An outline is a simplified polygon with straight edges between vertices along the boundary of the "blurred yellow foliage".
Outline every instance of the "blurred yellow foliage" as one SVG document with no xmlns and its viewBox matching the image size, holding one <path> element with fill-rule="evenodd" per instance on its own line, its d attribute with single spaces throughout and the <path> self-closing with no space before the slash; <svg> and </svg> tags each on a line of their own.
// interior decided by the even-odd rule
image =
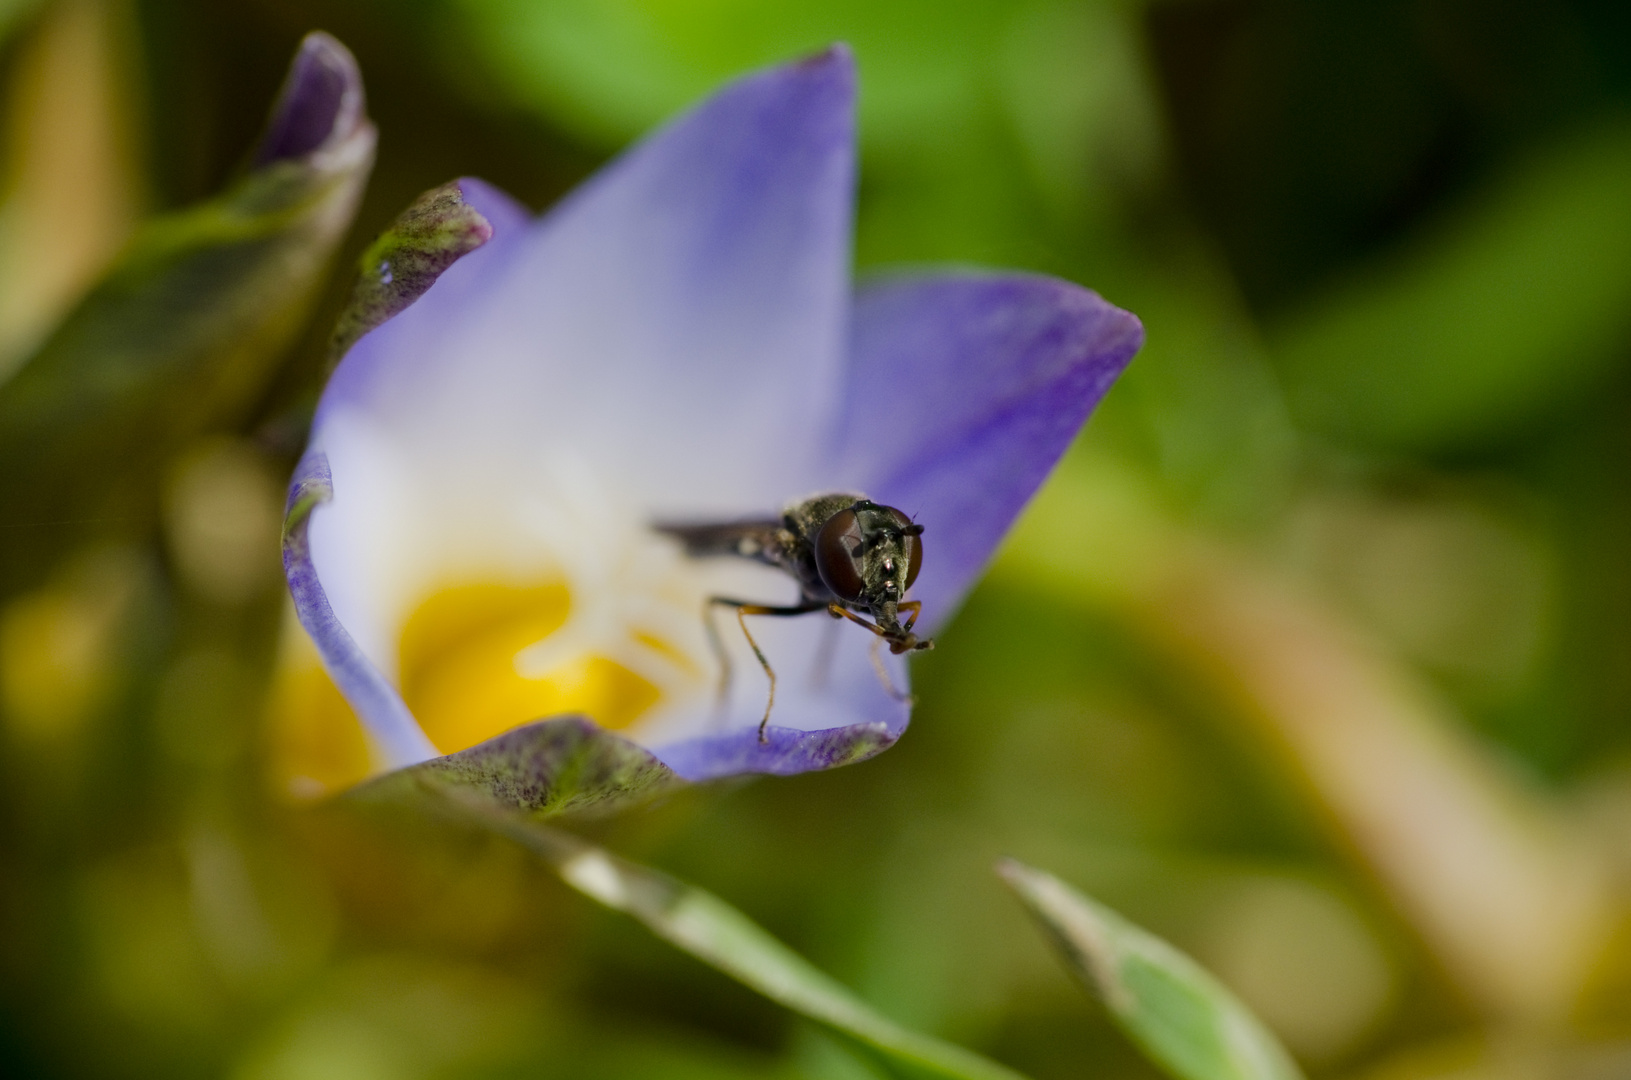
<svg viewBox="0 0 1631 1080">
<path fill-rule="evenodd" d="M 0 700 L 7 725 L 15 734 L 33 742 L 76 735 L 115 683 L 123 620 L 135 596 L 140 571 L 133 556 L 120 550 L 105 550 L 82 557 L 52 584 L 12 601 L 0 614 Z"/>
<path fill-rule="evenodd" d="M 136 112 L 129 95 L 131 80 L 122 77 L 133 52 L 128 10 L 117 0 L 76 0 L 52 5 L 14 71 L 8 91 L 8 170 L 0 203 L 0 375 L 8 374 L 106 267 L 135 226 L 142 201 L 135 137 Z"/>
</svg>

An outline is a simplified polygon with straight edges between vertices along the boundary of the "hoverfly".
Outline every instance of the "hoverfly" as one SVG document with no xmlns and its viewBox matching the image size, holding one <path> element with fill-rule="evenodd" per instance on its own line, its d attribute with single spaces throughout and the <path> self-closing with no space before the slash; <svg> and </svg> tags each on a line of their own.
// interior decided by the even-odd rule
<svg viewBox="0 0 1631 1080">
<path fill-rule="evenodd" d="M 710 643 L 721 665 L 721 697 L 729 689 L 730 663 L 712 616 L 716 606 L 734 609 L 743 634 L 769 679 L 770 690 L 758 737 L 763 743 L 775 696 L 776 675 L 745 623 L 746 615 L 794 616 L 825 610 L 835 619 L 845 618 L 873 632 L 895 655 L 933 648 L 933 642 L 912 632 L 922 605 L 903 598 L 921 570 L 923 528 L 899 510 L 851 493 L 820 494 L 788 505 L 779 519 L 755 519 L 716 523 L 656 523 L 654 529 L 679 540 L 691 557 L 733 556 L 750 559 L 783 570 L 798 583 L 802 596 L 797 604 L 780 606 L 722 596 L 709 596 L 703 613 Z"/>
</svg>

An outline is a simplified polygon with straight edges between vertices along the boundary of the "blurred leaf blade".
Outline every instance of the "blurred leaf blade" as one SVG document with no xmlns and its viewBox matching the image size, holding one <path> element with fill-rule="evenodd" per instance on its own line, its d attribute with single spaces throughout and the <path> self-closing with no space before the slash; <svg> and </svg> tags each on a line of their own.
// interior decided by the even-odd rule
<svg viewBox="0 0 1631 1080">
<path fill-rule="evenodd" d="M 1025 1080 L 1019 1073 L 965 1049 L 902 1027 L 884 1016 L 723 900 L 653 869 L 634 864 L 557 829 L 532 823 L 479 802 L 463 801 L 462 806 L 475 819 L 539 855 L 574 889 L 614 910 L 634 917 L 660 938 L 777 1003 L 821 1025 L 891 1077 L 954 1080 Z"/>
<path fill-rule="evenodd" d="M 57 3 L 34 15 L 32 5 L 0 4 L 0 42 L 17 27 L 20 15 L 29 24 L 14 46 L 16 60 L 6 65 L 3 108 L 6 144 L 0 187 L 0 382 L 26 359 L 115 259 L 136 227 L 146 194 L 139 146 L 143 138 L 142 91 L 134 72 L 135 34 L 121 5 L 111 2 Z"/>
<path fill-rule="evenodd" d="M 29 18 L 40 5 L 41 0 L 0 0 L 0 42 L 4 41 Z"/>
<path fill-rule="evenodd" d="M 349 227 L 373 162 L 376 132 L 363 111 L 360 76 L 348 51 L 327 35 L 310 35 L 297 57 L 268 129 L 298 111 L 307 130 L 296 157 L 274 156 L 216 199 L 143 226 L 110 271 L 14 376 L 0 387 L 0 455 L 10 466 L 0 478 L 0 498 L 23 522 L 146 512 L 141 502 L 165 459 L 191 438 L 214 426 L 240 419 L 272 376 L 275 364 L 304 323 L 338 244 Z"/>
<path fill-rule="evenodd" d="M 525 725 L 461 752 L 393 771 L 350 792 L 344 801 L 363 806 L 410 806 L 435 812 L 449 810 L 513 840 L 547 861 L 569 885 L 606 906 L 635 918 L 659 937 L 768 998 L 822 1025 L 889 1076 L 951 1080 L 1025 1080 L 1020 1074 L 965 1049 L 902 1027 L 874 1009 L 720 898 L 651 869 L 627 861 L 542 822 L 558 816 L 604 814 L 659 797 L 686 783 L 648 752 L 580 717 L 564 717 Z"/>
<path fill-rule="evenodd" d="M 1180 1080 L 1300 1080 L 1302 1074 L 1272 1034 L 1226 989 L 1186 955 L 1049 875 L 1012 860 L 1003 861 L 997 871 L 1048 934 L 1073 974 L 1104 1004 L 1113 1020 L 1156 1063 Z"/>
<path fill-rule="evenodd" d="M 1271 342 L 1298 414 L 1316 427 L 1371 444 L 1420 452 L 1499 440 L 1549 414 L 1609 376 L 1631 330 L 1625 311 L 1631 292 L 1631 212 L 1622 194 L 1631 179 L 1631 123 L 1621 119 L 1578 134 L 1497 180 L 1453 215 L 1425 229 L 1395 252 L 1366 264 L 1275 329 Z"/>
<path fill-rule="evenodd" d="M 642 0 L 573 0 L 547 6 L 507 0 L 477 0 L 459 6 L 458 30 L 488 61 L 487 77 L 497 80 L 517 100 L 545 110 L 588 135 L 615 143 L 651 126 L 736 73 L 845 40 L 868 60 L 868 93 L 861 106 L 869 128 L 877 121 L 897 136 L 923 136 L 924 120 L 945 122 L 939 114 L 947 101 L 966 103 L 984 94 L 976 67 L 1012 14 L 1007 4 L 985 0 L 934 3 L 918 0 L 883 5 L 850 0 L 824 5 L 765 5 L 739 0 L 706 5 L 675 5 Z"/>
</svg>

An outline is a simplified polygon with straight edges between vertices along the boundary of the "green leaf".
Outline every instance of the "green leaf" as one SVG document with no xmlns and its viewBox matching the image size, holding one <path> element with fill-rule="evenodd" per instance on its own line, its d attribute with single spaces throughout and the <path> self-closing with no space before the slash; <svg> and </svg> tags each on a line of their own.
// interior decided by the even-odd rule
<svg viewBox="0 0 1631 1080">
<path fill-rule="evenodd" d="M 330 361 L 335 364 L 360 337 L 415 302 L 455 261 L 489 241 L 493 228 L 479 212 L 464 201 L 457 180 L 422 193 L 358 259 L 357 275 L 347 307 L 338 321 L 331 340 Z"/>
<path fill-rule="evenodd" d="M 1423 230 L 1402 247 L 1366 266 L 1272 330 L 1271 344 L 1299 418 L 1318 428 L 1368 444 L 1419 452 L 1503 441 L 1551 417 L 1614 374 L 1631 333 L 1631 180 L 1631 126 L 1620 120 L 1575 137 L 1511 172 L 1448 219 Z"/>
<path fill-rule="evenodd" d="M 488 60 L 483 74 L 505 86 L 514 100 L 545 111 L 590 137 L 614 144 L 652 127 L 733 76 L 846 40 L 864 63 L 866 92 L 861 107 L 878 140 L 934 138 L 988 92 L 992 42 L 1000 40 L 1015 7 L 1009 0 L 910 0 L 881 4 L 864 0 L 835 0 L 822 4 L 766 4 L 748 0 L 566 0 L 543 5 L 526 0 L 463 0 L 447 23 Z"/>
<path fill-rule="evenodd" d="M 1062 239 L 1056 212 L 1074 222 L 1120 223 L 1121 192 L 1159 169 L 1160 135 L 1153 126 L 1157 108 L 1141 59 L 1139 3 L 1110 5 L 1063 0 L 834 0 L 820 4 L 714 0 L 420 0 L 405 9 L 435 61 L 456 67 L 459 86 L 478 79 L 483 93 L 537 114 L 595 144 L 614 148 L 669 118 L 731 78 L 842 42 L 854 49 L 861 76 L 859 114 L 865 181 L 855 257 L 859 266 L 947 259 L 1064 271 L 1053 257 Z"/>
<path fill-rule="evenodd" d="M 473 788 L 444 787 L 451 805 L 467 817 L 523 845 L 549 863 L 568 885 L 610 908 L 634 917 L 659 937 L 768 998 L 820 1024 L 885 1073 L 892 1077 L 952 1080 L 1025 1080 L 1020 1074 L 962 1048 L 904 1028 L 885 1017 L 721 899 L 650 868 L 631 863 L 567 833 L 500 808 L 482 794 L 471 797 Z"/>
<path fill-rule="evenodd" d="M 242 421 L 270 380 L 282 355 L 305 322 L 334 252 L 352 219 L 372 164 L 376 135 L 363 110 L 361 79 L 349 52 L 327 35 L 313 34 L 304 41 L 270 121 L 259 164 L 221 197 L 144 225 L 117 263 L 0 392 L 0 499 L 12 521 L 27 524 L 88 517 L 152 516 L 158 472 L 173 454 L 203 431 Z M 8 541 L 7 576 L 13 578 L 62 546 L 62 535 L 49 529 L 20 529 Z"/>
<path fill-rule="evenodd" d="M 1300 1080 L 1301 1072 L 1271 1033 L 1230 992 L 1187 956 L 1048 874 L 1007 859 L 997 869 L 1054 942 L 1070 970 L 1105 1005 L 1114 1021 L 1161 1067 L 1182 1080 Z"/>
<path fill-rule="evenodd" d="M 519 811 L 536 820 L 564 814 L 591 815 L 609 813 L 642 803 L 681 787 L 686 783 L 649 752 L 582 717 L 566 716 L 523 725 L 465 750 L 390 772 L 347 793 L 346 798 L 362 802 L 392 802 L 415 799 L 427 793 L 442 795 L 466 806 L 481 805 L 496 811 Z"/>
<path fill-rule="evenodd" d="M 40 0 L 0 0 L 0 43 L 5 42 L 15 30 L 22 26 L 40 5 Z"/>
<path fill-rule="evenodd" d="M 509 837 L 546 859 L 569 885 L 607 906 L 635 917 L 660 937 L 765 996 L 823 1025 L 890 1076 L 952 1080 L 1024 1080 L 1019 1074 L 961 1048 L 906 1029 L 883 1016 L 720 899 L 649 868 L 638 866 L 541 822 L 560 815 L 586 816 L 613 812 L 676 790 L 686 783 L 646 750 L 580 717 L 562 717 L 521 726 L 469 749 L 388 773 L 347 793 L 341 801 L 365 808 L 407 807 L 436 814 L 447 812 Z"/>
</svg>

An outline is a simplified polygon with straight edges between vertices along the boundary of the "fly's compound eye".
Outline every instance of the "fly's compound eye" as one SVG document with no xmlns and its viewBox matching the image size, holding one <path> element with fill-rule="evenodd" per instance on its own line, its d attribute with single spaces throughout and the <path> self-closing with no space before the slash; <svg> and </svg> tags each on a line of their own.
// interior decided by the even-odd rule
<svg viewBox="0 0 1631 1080">
<path fill-rule="evenodd" d="M 816 566 L 821 580 L 834 595 L 845 601 L 859 601 L 864 590 L 860 558 L 865 544 L 857 515 L 853 509 L 845 509 L 835 514 L 822 526 L 814 545 Z"/>
<path fill-rule="evenodd" d="M 905 553 L 907 558 L 907 571 L 902 592 L 909 590 L 917 578 L 922 564 L 922 544 L 920 536 L 923 530 L 922 526 L 916 524 L 900 510 L 890 507 L 887 510 L 902 529 Z"/>
</svg>

